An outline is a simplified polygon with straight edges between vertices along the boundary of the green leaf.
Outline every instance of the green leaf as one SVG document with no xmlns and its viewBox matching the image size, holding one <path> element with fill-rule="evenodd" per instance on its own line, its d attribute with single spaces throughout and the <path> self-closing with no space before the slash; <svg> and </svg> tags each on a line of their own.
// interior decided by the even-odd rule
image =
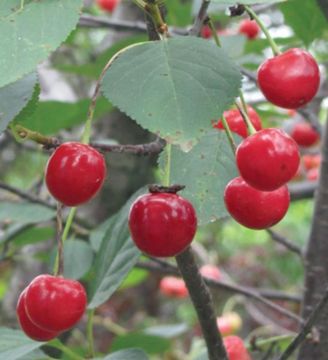
<svg viewBox="0 0 328 360">
<path fill-rule="evenodd" d="M 145 334 L 159 336 L 164 338 L 171 339 L 179 336 L 183 334 L 187 331 L 188 331 L 188 326 L 184 323 L 180 324 L 164 325 L 150 327 L 145 330 L 144 331 Z"/>
<path fill-rule="evenodd" d="M 212 130 L 211 132 L 202 137 L 199 143 L 190 151 L 186 153 L 182 151 L 177 147 L 172 148 L 171 160 L 170 181 L 173 184 L 183 184 L 187 188 L 180 193 L 190 200 L 196 209 L 199 225 L 203 225 L 221 218 L 228 216 L 224 204 L 223 195 L 226 184 L 237 175 L 234 155 L 226 138 L 224 131 Z M 160 156 L 159 164 L 162 171 L 165 167 L 165 152 Z"/>
<path fill-rule="evenodd" d="M 22 331 L 9 329 L 10 328 L 0 327 L 0 359 L 6 359 L 11 360 L 22 359 L 30 353 L 37 349 L 41 347 L 44 343 L 35 341 L 28 338 Z"/>
<path fill-rule="evenodd" d="M 127 275 L 134 266 L 140 256 L 140 252 L 134 244 L 130 237 L 128 226 L 128 215 L 131 204 L 138 196 L 146 192 L 145 187 L 133 195 L 116 215 L 111 218 L 100 248 L 96 256 L 95 267 L 95 277 L 91 283 L 91 301 L 89 305 L 90 309 L 96 308 L 103 303 L 108 300 L 121 284 Z"/>
<path fill-rule="evenodd" d="M 109 355 L 102 359 L 103 360 L 148 360 L 148 356 L 142 350 L 138 349 L 127 349 L 119 351 Z"/>
<path fill-rule="evenodd" d="M 77 24 L 80 14 L 80 10 L 82 6 L 82 0 L 62 0 L 58 1 L 50 0 L 44 0 L 40 1 L 36 0 L 26 3 L 22 11 L 17 11 L 17 6 L 20 1 L 1 1 L 0 14 L 0 32 L 1 36 L 0 45 L 0 68 L 4 70 L 0 74 L 0 87 L 11 83 L 34 70 L 38 63 L 46 59 L 67 37 Z"/>
<path fill-rule="evenodd" d="M 219 117 L 225 109 L 229 107 L 237 96 L 240 85 L 241 76 L 237 68 L 227 56 L 224 51 L 212 43 L 203 39 L 192 37 L 178 37 L 167 40 L 149 42 L 131 48 L 123 53 L 115 60 L 105 76 L 102 85 L 102 90 L 104 94 L 111 102 L 138 122 L 143 127 L 172 142 L 184 144 L 190 141 L 194 142 L 210 128 L 211 120 Z"/>
<path fill-rule="evenodd" d="M 293 28 L 295 34 L 303 41 L 306 46 L 310 45 L 312 41 L 323 36 L 324 31 L 327 31 L 328 27 L 328 24 L 326 19 L 318 5 L 316 0 L 307 0 L 302 2 L 301 7 L 299 1 L 294 0 L 291 0 L 279 5 L 281 12 L 282 10 L 286 23 Z"/>
<path fill-rule="evenodd" d="M 128 275 L 123 282 L 119 289 L 120 290 L 122 290 L 136 286 L 143 282 L 148 276 L 149 275 L 148 271 L 136 268 L 134 268 Z"/>
<path fill-rule="evenodd" d="M 162 354 L 170 348 L 170 341 L 161 337 L 150 335 L 145 334 L 140 332 L 133 332 L 135 333 L 130 333 L 122 336 L 118 336 L 114 339 L 112 343 L 111 350 L 114 351 L 132 347 L 136 347 L 142 349 L 148 354 Z"/>
<path fill-rule="evenodd" d="M 148 39 L 145 35 L 135 35 L 121 40 L 117 42 L 107 50 L 97 56 L 95 60 L 88 61 L 88 63 L 80 65 L 72 64 L 74 65 L 65 65 L 59 64 L 54 67 L 61 71 L 86 76 L 91 78 L 98 79 L 103 69 L 107 63 L 117 52 L 126 47 L 132 44 L 145 41 Z"/>
<path fill-rule="evenodd" d="M 35 73 L 32 73 L 19 80 L 14 83 L 5 86 L 0 89 L 0 134 L 4 131 L 9 123 L 27 104 L 29 100 L 32 96 L 34 87 L 36 83 L 37 78 Z"/>
<path fill-rule="evenodd" d="M 22 246 L 48 240 L 49 239 L 54 237 L 55 233 L 55 229 L 52 227 L 37 227 L 33 226 L 22 231 L 11 240 L 12 244 L 16 246 Z"/>
<path fill-rule="evenodd" d="M 93 261 L 94 255 L 91 246 L 87 242 L 80 240 L 75 240 L 69 239 L 64 245 L 64 276 L 68 278 L 75 279 L 79 279 L 83 277 L 91 268 Z"/>
<path fill-rule="evenodd" d="M 37 131 L 45 135 L 52 135 L 65 128 L 67 129 L 80 124 L 86 121 L 88 109 L 90 104 L 90 99 L 86 99 L 73 103 L 68 103 L 55 101 L 39 102 L 33 112 L 21 114 L 23 115 L 15 119 L 15 122 L 20 124 L 32 130 Z M 99 117 L 105 113 L 111 111 L 112 107 L 110 103 L 102 97 L 97 100 L 97 104 L 95 113 L 95 117 Z"/>
<path fill-rule="evenodd" d="M 41 205 L 23 202 L 19 203 L 9 202 L 0 202 L 0 221 L 10 221 L 22 224 L 30 224 L 42 222 L 52 219 L 55 215 L 55 211 Z"/>
<path fill-rule="evenodd" d="M 108 229 L 111 225 L 113 218 L 110 218 L 105 221 L 99 225 L 90 232 L 90 235 L 89 239 L 92 249 L 97 253 L 101 245 L 103 239 Z"/>
<path fill-rule="evenodd" d="M 181 27 L 190 25 L 192 22 L 191 4 L 188 0 L 187 2 L 182 0 L 166 0 L 165 5 L 167 9 L 167 15 L 166 19 L 168 24 L 171 24 L 177 26 L 181 26 Z"/>
</svg>

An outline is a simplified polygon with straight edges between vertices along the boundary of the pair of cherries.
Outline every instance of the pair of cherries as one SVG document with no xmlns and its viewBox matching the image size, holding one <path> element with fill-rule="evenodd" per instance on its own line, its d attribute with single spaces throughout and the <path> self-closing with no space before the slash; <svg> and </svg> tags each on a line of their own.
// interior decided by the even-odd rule
<svg viewBox="0 0 328 360">
<path fill-rule="evenodd" d="M 77 281 L 49 275 L 40 275 L 33 280 L 23 291 L 18 300 L 16 311 L 20 326 L 27 336 L 37 341 L 48 341 L 56 337 L 62 332 L 67 330 L 74 326 L 81 318 L 85 312 L 87 301 L 87 297 L 84 287 Z"/>
<path fill-rule="evenodd" d="M 230 110 L 224 114 L 230 129 L 244 138 L 236 150 L 236 161 L 240 176 L 230 181 L 226 187 L 224 197 L 227 210 L 236 221 L 247 227 L 254 229 L 264 229 L 273 226 L 283 218 L 289 208 L 289 192 L 286 184 L 295 174 L 299 166 L 300 156 L 297 143 L 286 133 L 282 130 L 274 128 L 261 129 L 261 121 L 254 109 L 248 107 L 249 117 L 255 129 L 260 130 L 251 136 L 247 136 L 247 128 L 238 110 Z M 222 129 L 222 124 L 220 120 L 215 127 Z"/>
</svg>

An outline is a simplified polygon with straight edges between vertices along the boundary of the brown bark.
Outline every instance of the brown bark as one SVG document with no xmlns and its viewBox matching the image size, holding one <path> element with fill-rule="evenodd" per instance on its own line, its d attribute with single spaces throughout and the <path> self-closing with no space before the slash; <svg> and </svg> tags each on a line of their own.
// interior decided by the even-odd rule
<svg viewBox="0 0 328 360">
<path fill-rule="evenodd" d="M 315 195 L 315 205 L 310 236 L 305 256 L 305 285 L 303 305 L 303 318 L 308 318 L 315 306 L 321 298 L 328 283 L 328 241 L 327 237 L 328 233 L 328 131 L 326 126 L 323 142 L 321 172 L 317 191 Z M 328 307 L 325 307 L 322 311 L 316 326 L 320 333 L 320 342 L 316 343 L 310 340 L 305 341 L 300 350 L 298 360 L 326 360 L 328 352 Z"/>
</svg>

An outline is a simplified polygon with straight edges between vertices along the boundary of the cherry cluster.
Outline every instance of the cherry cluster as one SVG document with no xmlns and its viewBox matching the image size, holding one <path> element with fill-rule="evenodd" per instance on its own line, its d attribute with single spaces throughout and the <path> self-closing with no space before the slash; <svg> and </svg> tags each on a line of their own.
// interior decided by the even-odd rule
<svg viewBox="0 0 328 360">
<path fill-rule="evenodd" d="M 300 167 L 300 154 L 298 145 L 303 146 L 311 146 L 318 141 L 319 135 L 309 124 L 303 123 L 296 124 L 292 131 L 291 136 L 281 129 L 275 128 L 262 129 L 260 118 L 252 108 L 248 106 L 247 110 L 250 121 L 257 132 L 248 137 L 248 129 L 241 114 L 236 110 L 231 110 L 224 113 L 229 129 L 244 138 L 236 150 L 236 162 L 240 175 L 229 182 L 225 189 L 224 198 L 227 210 L 236 221 L 249 228 L 256 229 L 263 229 L 271 227 L 280 221 L 288 210 L 290 197 L 286 183 L 294 177 Z M 309 53 L 300 49 L 291 49 L 286 52 L 264 62 L 258 70 L 258 84 L 266 98 L 275 105 L 289 109 L 297 109 L 312 100 L 318 89 L 320 81 L 319 70 L 317 63 Z M 213 126 L 219 129 L 223 129 L 222 119 Z"/>
<path fill-rule="evenodd" d="M 23 331 L 31 338 L 37 341 L 47 341 L 57 337 L 60 333 L 69 329 L 75 325 L 81 318 L 86 310 L 87 298 L 85 290 L 81 284 L 77 281 L 49 275 L 39 275 L 24 289 L 19 298 L 16 309 L 18 320 Z"/>
</svg>

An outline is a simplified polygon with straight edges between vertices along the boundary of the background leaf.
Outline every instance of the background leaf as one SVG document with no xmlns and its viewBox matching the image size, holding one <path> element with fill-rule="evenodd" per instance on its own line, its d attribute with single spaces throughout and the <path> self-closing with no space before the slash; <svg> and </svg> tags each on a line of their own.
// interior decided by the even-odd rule
<svg viewBox="0 0 328 360">
<path fill-rule="evenodd" d="M 314 39 L 319 38 L 323 35 L 324 31 L 328 31 L 328 23 L 317 3 L 315 0 L 309 0 L 303 1 L 301 7 L 299 1 L 295 0 L 290 0 L 278 6 L 283 13 L 286 23 L 292 27 L 295 33 L 304 43 L 307 47 Z"/>
<path fill-rule="evenodd" d="M 224 51 L 212 43 L 203 39 L 191 37 L 178 37 L 164 41 L 155 41 L 136 46 L 126 51 L 117 58 L 107 72 L 102 84 L 102 90 L 104 94 L 111 102 L 138 122 L 143 127 L 153 132 L 170 141 L 181 144 L 199 138 L 210 126 L 211 119 L 219 117 L 232 103 L 238 92 L 240 86 L 241 76 L 237 68 L 227 56 Z"/>
<path fill-rule="evenodd" d="M 44 343 L 35 341 L 28 338 L 22 331 L 9 329 L 2 327 L 0 329 L 0 358 L 3 359 L 14 360 L 19 359 L 23 359 L 23 356 L 27 356 L 30 353 L 42 346 Z"/>
<path fill-rule="evenodd" d="M 237 175 L 237 173 L 234 156 L 225 135 L 224 131 L 212 130 L 210 133 L 203 136 L 198 144 L 190 151 L 186 153 L 182 151 L 177 147 L 172 147 L 171 162 L 171 169 L 170 178 L 172 184 L 181 184 L 186 185 L 186 189 L 180 193 L 190 200 L 196 209 L 199 225 L 203 225 L 210 222 L 221 218 L 227 215 L 223 199 L 223 195 L 226 184 Z M 165 153 L 162 153 L 159 160 L 160 169 L 164 169 L 165 165 Z"/>
<path fill-rule="evenodd" d="M 148 357 L 142 350 L 138 349 L 127 349 L 119 351 L 109 355 L 102 359 L 103 360 L 148 360 Z"/>
<path fill-rule="evenodd" d="M 24 112 L 15 119 L 15 122 L 20 124 L 32 130 L 37 131 L 45 135 L 52 135 L 63 129 L 67 129 L 80 124 L 86 121 L 88 109 L 90 103 L 90 99 L 84 99 L 74 103 L 70 103 L 55 101 L 39 102 L 33 110 L 34 111 Z M 112 110 L 112 106 L 105 98 L 98 98 L 96 108 L 95 117 L 98 117 Z"/>
<path fill-rule="evenodd" d="M 67 37 L 77 24 L 82 6 L 82 0 L 61 0 L 59 1 L 47 0 L 38 1 L 34 0 L 25 4 L 23 11 L 17 11 L 18 1 L 1 1 L 0 14 L 0 68 L 4 70 L 0 74 L 0 87 L 13 82 L 20 78 L 24 75 L 34 70 L 38 63 L 47 58 L 51 52 L 57 48 Z"/>
<path fill-rule="evenodd" d="M 92 282 L 91 295 L 91 301 L 88 308 L 92 309 L 97 307 L 109 299 L 112 294 L 116 291 L 135 264 L 140 256 L 140 252 L 134 244 L 130 237 L 128 226 L 128 215 L 131 204 L 138 196 L 146 192 L 145 187 L 133 195 L 116 215 L 112 219 L 109 224 L 101 245 L 96 257 L 95 268 L 95 276 Z"/>
<path fill-rule="evenodd" d="M 35 73 L 31 73 L 23 78 L 9 85 L 0 88 L 0 133 L 4 131 L 7 127 L 10 121 L 25 107 L 32 96 L 34 88 L 37 78 Z"/>
<path fill-rule="evenodd" d="M 0 221 L 12 221 L 21 224 L 26 224 L 37 223 L 47 221 L 51 219 L 55 216 L 55 211 L 51 209 L 45 207 L 41 205 L 24 202 L 19 203 L 9 202 L 0 202 Z"/>
<path fill-rule="evenodd" d="M 124 335 L 118 336 L 113 340 L 111 348 L 112 351 L 116 351 L 122 349 L 130 347 L 136 347 L 140 348 L 149 354 L 162 354 L 167 351 L 170 347 L 170 341 L 167 339 L 158 336 L 148 335 L 141 332 L 135 332 Z"/>
</svg>

